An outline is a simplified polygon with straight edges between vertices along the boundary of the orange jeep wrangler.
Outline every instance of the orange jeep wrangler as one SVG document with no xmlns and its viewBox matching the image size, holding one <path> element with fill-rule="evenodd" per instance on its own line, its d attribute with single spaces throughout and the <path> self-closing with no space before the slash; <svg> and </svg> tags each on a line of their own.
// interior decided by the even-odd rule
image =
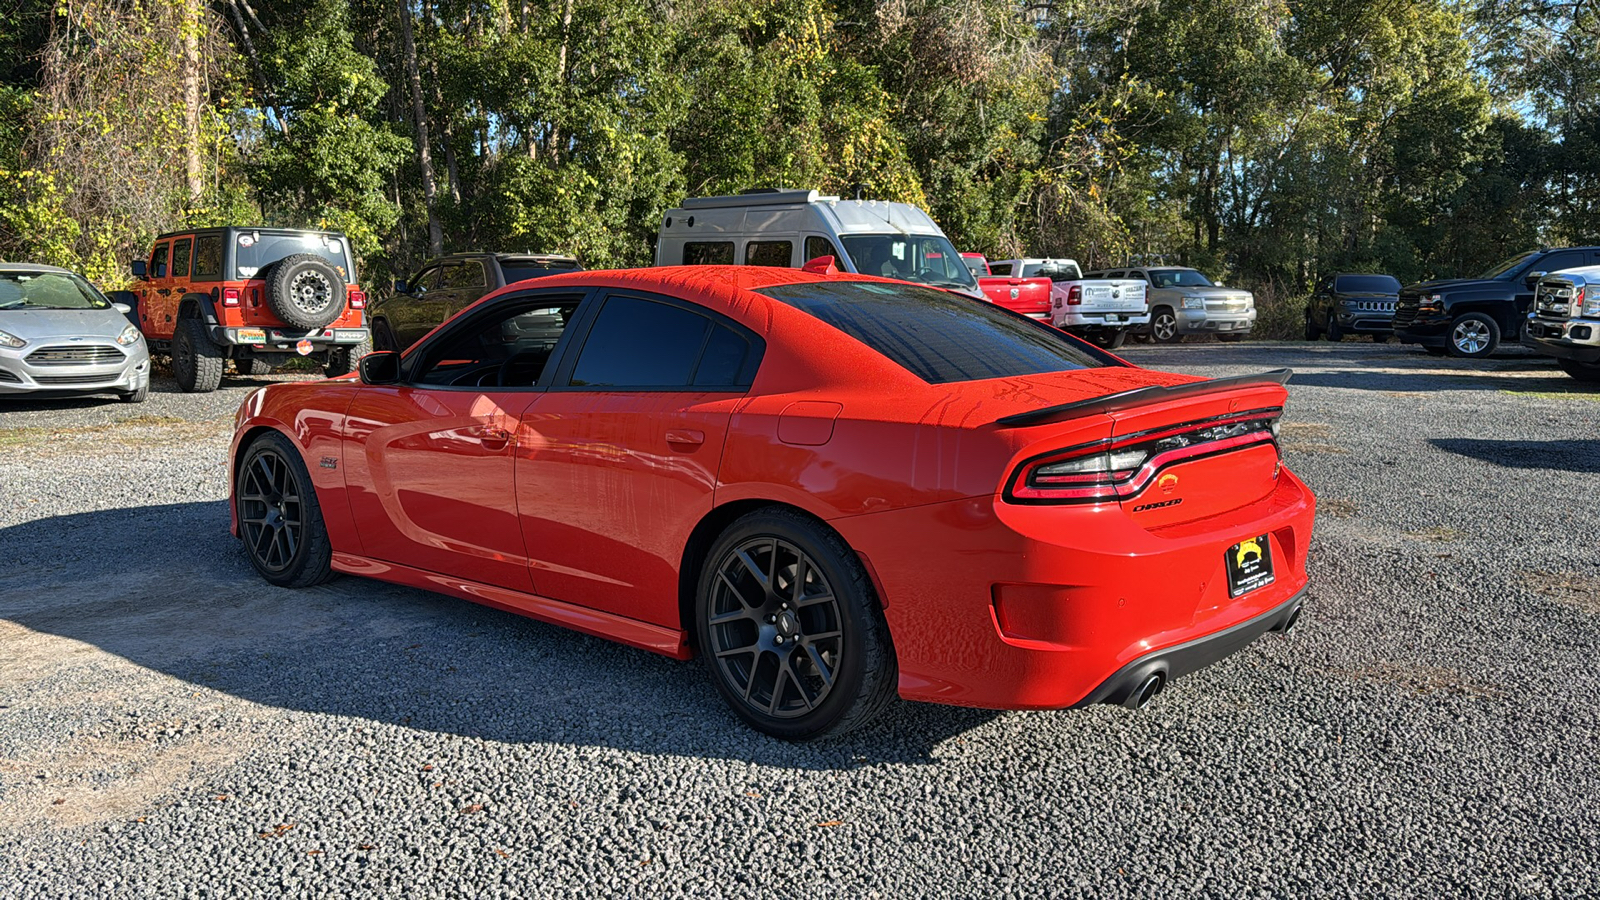
<svg viewBox="0 0 1600 900">
<path fill-rule="evenodd" d="M 232 359 L 240 374 L 265 375 L 273 366 L 297 355 L 318 360 L 330 378 L 351 372 L 371 348 L 371 333 L 364 323 L 365 293 L 357 286 L 354 259 L 347 238 L 340 233 L 258 227 L 220 227 L 169 233 L 157 238 L 148 260 L 136 258 L 130 267 L 137 284 L 118 299 L 135 307 L 133 316 L 153 352 L 168 351 L 176 379 L 184 392 L 210 392 L 219 386 L 226 360 Z"/>
</svg>

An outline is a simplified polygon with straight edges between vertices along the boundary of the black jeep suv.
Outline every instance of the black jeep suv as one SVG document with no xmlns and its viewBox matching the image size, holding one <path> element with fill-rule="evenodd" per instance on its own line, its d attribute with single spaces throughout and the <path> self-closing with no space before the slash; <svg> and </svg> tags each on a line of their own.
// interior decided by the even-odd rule
<svg viewBox="0 0 1600 900">
<path fill-rule="evenodd" d="M 1547 273 L 1600 263 L 1600 246 L 1530 251 L 1508 259 L 1476 278 L 1433 281 L 1409 285 L 1400 290 L 1393 323 L 1395 332 L 1401 343 L 1421 344 L 1430 354 L 1474 358 L 1489 357 L 1503 340 L 1518 341 L 1540 278 Z"/>
<path fill-rule="evenodd" d="M 403 351 L 444 321 L 497 289 L 523 280 L 582 269 L 577 260 L 569 256 L 479 252 L 463 252 L 428 261 L 412 278 L 395 282 L 393 296 L 374 304 L 370 312 L 376 349 Z"/>
</svg>

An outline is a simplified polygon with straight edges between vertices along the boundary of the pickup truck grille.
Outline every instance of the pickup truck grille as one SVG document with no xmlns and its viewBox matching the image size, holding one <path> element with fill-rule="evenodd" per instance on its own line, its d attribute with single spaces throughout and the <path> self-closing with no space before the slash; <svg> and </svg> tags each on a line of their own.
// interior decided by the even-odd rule
<svg viewBox="0 0 1600 900">
<path fill-rule="evenodd" d="M 1571 287 L 1558 287 L 1552 288 L 1541 286 L 1536 297 L 1535 304 L 1537 315 L 1555 318 L 1569 318 L 1576 314 L 1577 299 L 1580 295 L 1579 289 Z"/>
<path fill-rule="evenodd" d="M 1411 324 L 1415 319 L 1418 313 L 1418 303 L 1416 299 L 1403 300 L 1396 303 L 1393 322 L 1395 327 L 1401 327 Z"/>
<path fill-rule="evenodd" d="M 1222 299 L 1207 299 L 1204 306 L 1208 312 L 1238 312 L 1246 310 L 1249 304 L 1248 300 L 1244 298 L 1226 298 Z"/>
<path fill-rule="evenodd" d="M 118 348 L 106 345 L 94 345 L 74 346 L 59 345 L 43 347 L 28 355 L 27 360 L 33 366 L 62 366 L 95 365 L 120 362 L 126 357 Z"/>
</svg>

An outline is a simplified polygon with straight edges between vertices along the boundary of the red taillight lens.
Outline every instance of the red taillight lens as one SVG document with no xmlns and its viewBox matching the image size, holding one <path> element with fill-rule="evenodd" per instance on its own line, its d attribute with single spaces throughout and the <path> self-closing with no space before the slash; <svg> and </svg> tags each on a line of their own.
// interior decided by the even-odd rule
<svg viewBox="0 0 1600 900">
<path fill-rule="evenodd" d="M 1075 285 L 1069 288 L 1067 302 L 1068 305 L 1081 305 L 1083 301 L 1082 292 L 1082 287 L 1079 285 Z"/>
<path fill-rule="evenodd" d="M 351 290 L 348 295 L 349 305 L 351 309 L 364 309 L 367 297 L 363 291 L 357 290 Z"/>
<path fill-rule="evenodd" d="M 241 299 L 241 291 L 237 288 L 224 288 L 222 293 L 224 306 L 229 307 L 239 307 Z"/>
<path fill-rule="evenodd" d="M 1275 443 L 1281 410 L 1272 409 L 1177 425 L 1046 454 L 1025 462 L 1014 474 L 1005 492 L 1008 500 L 1033 503 L 1089 503 L 1118 501 L 1139 494 L 1163 468 L 1188 460 L 1263 443 Z"/>
</svg>

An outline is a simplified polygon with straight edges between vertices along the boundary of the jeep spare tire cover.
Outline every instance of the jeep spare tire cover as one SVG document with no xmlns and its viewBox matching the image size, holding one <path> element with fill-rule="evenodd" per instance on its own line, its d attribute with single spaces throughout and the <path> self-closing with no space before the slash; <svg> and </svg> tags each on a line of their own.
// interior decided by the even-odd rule
<svg viewBox="0 0 1600 900">
<path fill-rule="evenodd" d="M 303 328 L 319 328 L 330 324 L 343 313 L 346 294 L 344 280 L 331 263 L 314 254 L 293 254 L 273 263 L 266 279 L 266 297 L 269 308 L 287 325 Z"/>
</svg>

